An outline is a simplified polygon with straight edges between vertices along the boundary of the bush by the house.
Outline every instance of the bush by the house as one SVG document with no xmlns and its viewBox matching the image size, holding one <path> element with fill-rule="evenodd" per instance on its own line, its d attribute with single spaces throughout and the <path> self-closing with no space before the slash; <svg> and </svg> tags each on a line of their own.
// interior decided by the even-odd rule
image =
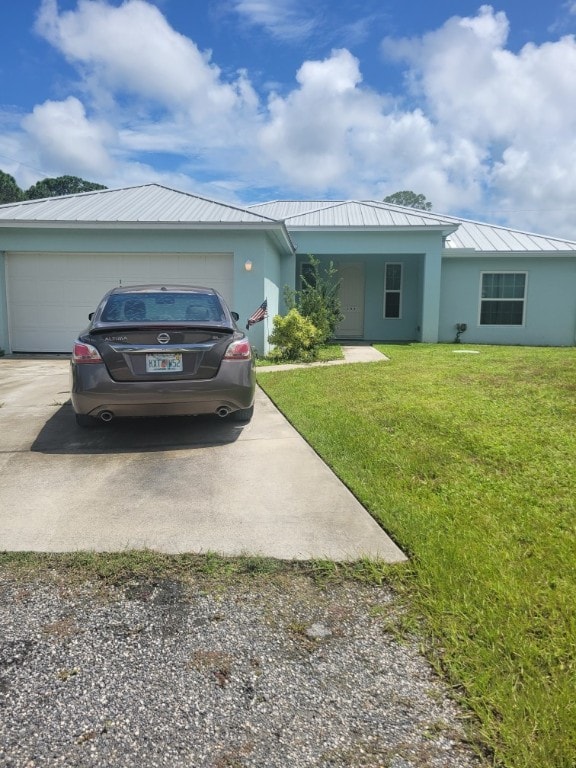
<svg viewBox="0 0 576 768">
<path fill-rule="evenodd" d="M 285 316 L 276 315 L 273 319 L 273 331 L 267 340 L 275 346 L 270 356 L 274 358 L 291 361 L 311 361 L 316 359 L 321 337 L 320 332 L 310 320 L 302 316 L 294 306 Z"/>
<path fill-rule="evenodd" d="M 288 309 L 294 308 L 314 325 L 319 333 L 318 345 L 324 344 L 334 335 L 337 325 L 343 318 L 339 296 L 340 281 L 337 277 L 337 271 L 332 262 L 322 268 L 319 260 L 311 255 L 301 275 L 302 289 L 297 291 L 286 288 L 284 294 L 285 302 Z"/>
</svg>

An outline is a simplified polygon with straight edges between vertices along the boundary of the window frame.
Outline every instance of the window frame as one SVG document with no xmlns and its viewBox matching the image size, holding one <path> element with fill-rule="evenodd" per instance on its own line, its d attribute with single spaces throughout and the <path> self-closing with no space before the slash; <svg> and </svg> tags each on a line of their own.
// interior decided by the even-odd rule
<svg viewBox="0 0 576 768">
<path fill-rule="evenodd" d="M 497 271 L 491 270 L 483 270 L 480 274 L 478 314 L 478 326 L 484 328 L 492 327 L 503 328 L 520 328 L 525 326 L 526 314 L 528 279 L 528 272 L 523 270 L 501 270 Z M 524 293 L 522 298 L 511 297 L 492 298 L 483 298 L 483 288 L 485 275 L 520 275 L 524 276 Z M 488 301 L 509 302 L 522 303 L 522 318 L 520 323 L 490 323 L 482 322 L 482 313 L 483 303 Z"/>
<path fill-rule="evenodd" d="M 402 320 L 403 300 L 404 270 L 404 262 L 396 261 L 394 262 L 384 262 L 384 279 L 383 302 L 383 319 L 388 320 Z M 387 288 L 388 277 L 387 272 L 389 266 L 398 266 L 400 269 L 400 287 L 397 289 L 391 289 Z M 387 316 L 387 296 L 390 294 L 398 294 L 398 316 Z"/>
</svg>

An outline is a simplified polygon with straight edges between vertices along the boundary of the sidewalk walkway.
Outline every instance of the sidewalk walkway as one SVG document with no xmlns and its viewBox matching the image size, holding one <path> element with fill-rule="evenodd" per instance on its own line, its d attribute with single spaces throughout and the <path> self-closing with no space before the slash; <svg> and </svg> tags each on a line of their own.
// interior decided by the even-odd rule
<svg viewBox="0 0 576 768">
<path fill-rule="evenodd" d="M 257 367 L 257 373 L 264 372 L 290 370 L 305 367 L 309 367 L 330 366 L 351 363 L 363 363 L 385 361 L 389 359 L 375 348 L 368 345 L 342 345 L 342 351 L 344 355 L 344 359 L 321 362 L 306 363 L 302 364 L 298 363 L 266 366 Z"/>
</svg>

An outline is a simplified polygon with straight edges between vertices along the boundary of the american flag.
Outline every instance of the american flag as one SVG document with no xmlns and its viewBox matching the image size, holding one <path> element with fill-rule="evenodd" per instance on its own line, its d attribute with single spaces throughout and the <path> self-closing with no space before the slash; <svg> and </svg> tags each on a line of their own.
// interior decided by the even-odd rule
<svg viewBox="0 0 576 768">
<path fill-rule="evenodd" d="M 261 321 L 268 316 L 267 307 L 267 299 L 265 299 L 263 303 L 256 309 L 248 319 L 246 329 L 249 330 L 251 326 Z"/>
</svg>

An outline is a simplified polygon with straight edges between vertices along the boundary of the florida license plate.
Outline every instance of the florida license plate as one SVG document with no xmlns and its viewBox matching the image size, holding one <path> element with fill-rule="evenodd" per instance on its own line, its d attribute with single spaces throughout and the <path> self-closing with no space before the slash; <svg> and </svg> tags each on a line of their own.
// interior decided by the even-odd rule
<svg viewBox="0 0 576 768">
<path fill-rule="evenodd" d="M 146 372 L 149 373 L 164 372 L 168 373 L 173 372 L 182 372 L 183 370 L 182 353 L 153 353 L 146 355 Z"/>
</svg>

